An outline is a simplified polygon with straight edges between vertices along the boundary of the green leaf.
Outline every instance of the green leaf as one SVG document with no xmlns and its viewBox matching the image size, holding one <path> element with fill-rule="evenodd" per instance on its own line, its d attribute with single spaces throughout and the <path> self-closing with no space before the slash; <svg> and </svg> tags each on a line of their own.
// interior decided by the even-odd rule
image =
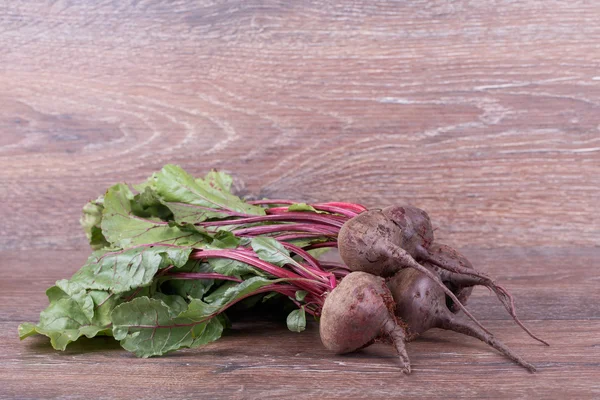
<svg viewBox="0 0 600 400">
<path fill-rule="evenodd" d="M 297 332 L 301 332 L 305 330 L 306 326 L 306 319 L 304 306 L 300 308 L 293 311 L 288 315 L 286 322 L 287 322 L 287 326 L 290 331 Z"/>
<path fill-rule="evenodd" d="M 131 204 L 132 213 L 137 216 L 146 218 L 151 217 L 156 217 L 162 220 L 167 220 L 172 219 L 172 214 L 168 207 L 162 204 L 161 200 L 157 193 L 150 186 L 146 186 L 139 194 L 135 195 Z"/>
<path fill-rule="evenodd" d="M 91 247 L 95 250 L 110 246 L 109 243 L 103 235 L 100 226 L 102 218 L 102 213 L 104 208 L 103 204 L 104 198 L 101 196 L 95 200 L 89 202 L 83 207 L 80 223 L 85 233 Z"/>
<path fill-rule="evenodd" d="M 164 303 L 168 306 L 170 310 L 171 316 L 176 316 L 178 315 L 187 309 L 188 305 L 186 301 L 182 296 L 176 295 L 168 295 L 158 292 L 152 296 L 153 299 L 162 301 Z"/>
<path fill-rule="evenodd" d="M 312 206 L 305 203 L 293 203 L 295 204 L 291 204 L 288 208 L 288 211 L 307 211 L 317 213 L 324 213 L 322 212 L 317 210 L 313 207 Z"/>
<path fill-rule="evenodd" d="M 303 301 L 308 293 L 309 292 L 307 292 L 303 290 L 299 290 L 295 292 L 295 299 L 298 301 Z"/>
<path fill-rule="evenodd" d="M 303 248 L 312 244 L 321 243 L 331 240 L 331 239 L 325 236 L 317 236 L 319 237 L 310 238 L 294 239 L 289 241 L 289 243 L 293 244 L 298 247 Z"/>
<path fill-rule="evenodd" d="M 213 290 L 212 289 L 211 293 L 206 296 L 205 296 L 203 300 L 208 303 L 211 303 L 221 298 L 227 290 L 238 285 L 238 283 L 231 281 L 225 281 L 219 286 Z"/>
<path fill-rule="evenodd" d="M 264 272 L 246 263 L 236 260 L 224 258 L 209 258 L 208 262 L 214 272 L 229 276 L 233 276 L 241 278 L 242 276 L 251 275 L 267 276 Z M 241 243 L 241 239 L 237 237 L 230 232 L 226 231 L 220 231 L 215 234 L 212 242 L 204 248 L 211 249 L 216 249 L 237 248 Z"/>
<path fill-rule="evenodd" d="M 242 240 L 236 236 L 232 232 L 222 230 L 214 234 L 212 238 L 212 242 L 204 248 L 222 249 L 231 248 L 235 248 L 239 246 Z"/>
<path fill-rule="evenodd" d="M 51 339 L 52 346 L 58 350 L 65 350 L 68 344 L 83 336 L 92 337 L 98 334 L 107 334 L 110 321 L 108 315 L 120 300 L 118 297 L 106 292 L 94 291 L 88 292 L 76 284 L 72 284 L 65 280 L 62 280 L 46 291 L 51 304 L 40 314 L 40 322 L 36 325 L 26 323 L 19 325 L 19 337 L 23 339 L 37 333 L 47 336 Z"/>
<path fill-rule="evenodd" d="M 18 331 L 20 339 L 22 340 L 30 336 L 37 334 L 36 325 L 28 322 L 24 322 L 26 323 L 21 323 L 18 327 Z"/>
<path fill-rule="evenodd" d="M 300 264 L 290 256 L 288 251 L 281 243 L 274 239 L 269 237 L 254 237 L 251 241 L 251 245 L 253 249 L 262 260 L 275 264 L 279 266 L 283 266 L 287 264 L 291 264 L 302 268 Z"/>
<path fill-rule="evenodd" d="M 240 278 L 244 276 L 250 275 L 263 276 L 267 276 L 267 274 L 255 267 L 240 261 L 224 258 L 211 258 L 207 260 L 210 266 L 214 272 L 229 276 L 234 276 Z"/>
<path fill-rule="evenodd" d="M 328 247 L 320 247 L 322 248 L 317 248 L 309 250 L 307 252 L 316 259 L 318 259 L 325 254 L 332 250 L 332 248 Z"/>
<path fill-rule="evenodd" d="M 215 170 L 211 170 L 204 178 L 204 182 L 208 183 L 212 187 L 223 192 L 230 192 L 233 181 L 231 176 L 223 172 Z M 202 180 L 195 180 L 200 181 Z M 202 183 L 198 182 L 196 183 Z"/>
<path fill-rule="evenodd" d="M 102 250 L 94 252 L 88 259 L 85 265 L 71 277 L 70 282 L 76 283 L 87 289 L 106 290 L 116 294 L 123 293 L 136 288 L 150 285 L 157 271 L 169 265 L 177 267 L 184 266 L 193 248 L 187 247 L 153 246 L 145 246 L 122 250 Z"/>
<path fill-rule="evenodd" d="M 160 290 L 166 293 L 178 295 L 186 299 L 191 297 L 201 299 L 210 289 L 213 285 L 214 281 L 213 279 L 199 279 L 185 280 L 171 279 L 164 282 L 160 285 Z M 178 272 L 214 272 L 208 263 L 203 262 L 199 260 L 189 260 L 185 265 L 178 269 Z"/>
<path fill-rule="evenodd" d="M 271 292 L 262 297 L 262 301 L 263 303 L 268 301 L 273 298 L 277 296 L 281 296 L 281 294 L 277 292 Z"/>
<path fill-rule="evenodd" d="M 161 355 L 171 351 L 186 347 L 195 347 L 218 339 L 221 335 L 223 328 L 219 318 L 213 318 L 203 321 L 216 311 L 215 307 L 207 305 L 200 300 L 194 299 L 185 311 L 176 316 L 169 306 L 162 301 L 145 297 L 141 297 L 116 307 L 112 313 L 113 329 L 113 336 L 121 342 L 122 347 L 140 357 L 147 357 Z"/>
<path fill-rule="evenodd" d="M 240 283 L 229 282 L 210 294 L 204 298 L 205 301 L 216 307 L 221 307 L 235 300 L 249 295 L 264 286 L 278 282 L 278 280 L 270 280 L 263 277 L 256 276 L 245 280 Z"/>
<path fill-rule="evenodd" d="M 156 176 L 154 185 L 163 202 L 173 212 L 175 219 L 178 223 L 194 223 L 201 222 L 209 218 L 223 218 L 229 216 L 231 212 L 256 215 L 265 215 L 263 207 L 254 206 L 246 203 L 238 197 L 223 189 L 228 187 L 224 177 L 217 179 L 215 175 L 210 176 L 208 181 L 194 178 L 185 172 L 181 167 L 173 165 L 166 165 Z M 228 212 L 219 212 L 212 209 L 224 210 Z"/>
<path fill-rule="evenodd" d="M 163 221 L 159 218 L 149 217 L 145 218 L 135 215 L 132 210 L 133 194 L 125 184 L 117 184 L 108 189 L 104 199 L 104 207 L 101 224 L 102 232 L 108 241 L 116 247 L 125 248 L 137 245 L 157 243 L 184 246 L 197 245 L 205 241 L 205 236 L 194 230 L 183 230 L 173 224 Z"/>
</svg>

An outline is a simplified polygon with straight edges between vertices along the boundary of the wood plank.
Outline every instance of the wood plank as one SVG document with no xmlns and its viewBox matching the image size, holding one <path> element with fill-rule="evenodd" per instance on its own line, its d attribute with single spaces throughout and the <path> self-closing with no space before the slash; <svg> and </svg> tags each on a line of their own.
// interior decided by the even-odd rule
<svg viewBox="0 0 600 400">
<path fill-rule="evenodd" d="M 539 372 L 533 375 L 516 366 L 477 340 L 439 331 L 431 331 L 423 338 L 407 345 L 414 369 L 410 377 L 401 376 L 393 349 L 385 345 L 376 345 L 357 353 L 345 356 L 336 356 L 323 349 L 318 337 L 318 330 L 314 324 L 301 334 L 290 333 L 281 322 L 263 321 L 236 325 L 228 335 L 216 342 L 199 349 L 180 351 L 160 358 L 138 359 L 120 349 L 107 339 L 81 340 L 62 354 L 52 350 L 47 341 L 40 338 L 31 339 L 26 343 L 18 343 L 13 323 L 0 322 L 2 343 L 0 347 L 0 382 L 2 396 L 19 398 L 88 398 L 92 397 L 117 398 L 127 394 L 142 398 L 179 398 L 194 395 L 204 398 L 260 398 L 275 399 L 290 396 L 301 398 L 387 398 L 399 396 L 410 398 L 445 398 L 450 397 L 473 398 L 597 398 L 600 394 L 597 378 L 600 356 L 597 332 L 600 327 L 599 321 L 541 321 L 530 324 L 550 341 L 551 347 L 535 344 L 504 321 L 483 321 L 507 344 L 539 367 Z"/>
<path fill-rule="evenodd" d="M 417 1 L 408 3 L 359 1 L 345 7 L 328 1 L 195 3 L 154 1 L 63 2 L 44 5 L 34 2 L 8 2 L 0 8 L 2 54 L 0 81 L 0 201 L 8 207 L 0 232 L 0 248 L 76 248 L 84 244 L 76 229 L 80 206 L 116 181 L 138 182 L 168 162 L 179 163 L 198 175 L 214 167 L 230 170 L 243 180 L 252 194 L 311 200 L 347 200 L 377 206 L 407 201 L 430 211 L 441 237 L 462 246 L 596 246 L 600 241 L 600 217 L 596 211 L 600 190 L 600 135 L 597 118 L 600 103 L 599 52 L 599 3 L 540 2 L 444 2 Z M 24 215 L 37 221 L 26 232 L 19 228 Z"/>
</svg>

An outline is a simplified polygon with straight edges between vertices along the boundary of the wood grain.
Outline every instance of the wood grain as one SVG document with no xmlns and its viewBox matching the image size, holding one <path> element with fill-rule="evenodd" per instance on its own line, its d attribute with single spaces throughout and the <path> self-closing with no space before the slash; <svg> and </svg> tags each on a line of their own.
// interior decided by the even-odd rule
<svg viewBox="0 0 600 400">
<path fill-rule="evenodd" d="M 136 397 L 281 398 L 286 396 L 356 398 L 423 397 L 600 398 L 598 351 L 600 232 L 600 27 L 598 2 L 546 1 L 311 1 L 57 0 L 0 2 L 0 215 L 0 398 L 117 398 L 136 393 Z M 379 345 L 349 357 L 336 357 L 323 351 L 314 325 L 305 335 L 294 335 L 272 320 L 240 322 L 228 337 L 205 348 L 150 360 L 138 360 L 101 339 L 78 344 L 64 353 L 55 353 L 42 338 L 18 343 L 15 330 L 18 322 L 35 320 L 45 304 L 44 288 L 76 271 L 89 252 L 77 222 L 82 205 L 117 181 L 137 183 L 166 163 L 176 163 L 199 175 L 214 167 L 233 172 L 242 191 L 252 196 L 287 197 L 302 200 L 348 200 L 372 207 L 407 202 L 428 210 L 437 227 L 436 238 L 462 249 L 474 263 L 506 284 L 516 296 L 520 315 L 554 346 L 547 349 L 534 344 L 508 322 L 500 306 L 484 291 L 476 291 L 469 305 L 501 338 L 541 367 L 540 374 L 528 375 L 477 342 L 435 331 L 408 347 L 416 369 L 411 378 L 399 378 L 390 349 Z"/>
</svg>

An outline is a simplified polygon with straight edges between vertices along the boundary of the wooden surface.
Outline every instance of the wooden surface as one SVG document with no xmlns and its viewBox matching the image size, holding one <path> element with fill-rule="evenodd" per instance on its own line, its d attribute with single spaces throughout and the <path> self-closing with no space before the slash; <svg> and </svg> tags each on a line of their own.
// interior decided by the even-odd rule
<svg viewBox="0 0 600 400">
<path fill-rule="evenodd" d="M 600 289 L 600 6 L 597 2 L 547 1 L 351 1 L 100 1 L 2 1 L 0 11 L 0 398 L 388 398 L 600 398 Z M 348 200 L 376 206 L 407 202 L 428 210 L 438 228 L 436 237 L 463 250 L 475 265 L 495 276 L 515 294 L 521 317 L 553 346 L 546 348 L 533 342 L 513 324 L 490 294 L 476 289 L 469 308 L 506 343 L 539 367 L 537 375 L 528 374 L 479 342 L 436 330 L 408 346 L 414 373 L 409 377 L 400 376 L 392 348 L 380 344 L 350 356 L 335 356 L 322 349 L 315 324 L 302 334 L 289 333 L 280 321 L 265 318 L 240 322 L 221 340 L 205 347 L 147 360 L 136 359 L 108 339 L 82 340 L 63 353 L 53 351 L 43 337 L 18 342 L 16 324 L 35 320 L 46 305 L 45 288 L 76 271 L 89 253 L 78 223 L 80 207 L 115 181 L 138 182 L 166 163 L 177 163 L 199 175 L 214 167 L 234 172 L 247 194 L 303 200 Z"/>
</svg>

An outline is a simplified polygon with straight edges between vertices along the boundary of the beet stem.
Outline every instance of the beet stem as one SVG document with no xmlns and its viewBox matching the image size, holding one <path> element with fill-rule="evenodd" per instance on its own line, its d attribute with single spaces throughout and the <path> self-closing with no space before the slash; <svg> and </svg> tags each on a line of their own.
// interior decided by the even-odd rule
<svg viewBox="0 0 600 400">
<path fill-rule="evenodd" d="M 326 215 L 308 212 L 285 212 L 287 213 L 264 215 L 266 216 L 257 216 L 238 219 L 202 222 L 195 224 L 203 227 L 214 226 L 242 225 L 263 222 L 275 221 L 284 222 L 304 222 L 308 221 L 317 224 L 331 225 L 339 228 L 343 225 L 345 218 L 332 215 Z"/>
</svg>

